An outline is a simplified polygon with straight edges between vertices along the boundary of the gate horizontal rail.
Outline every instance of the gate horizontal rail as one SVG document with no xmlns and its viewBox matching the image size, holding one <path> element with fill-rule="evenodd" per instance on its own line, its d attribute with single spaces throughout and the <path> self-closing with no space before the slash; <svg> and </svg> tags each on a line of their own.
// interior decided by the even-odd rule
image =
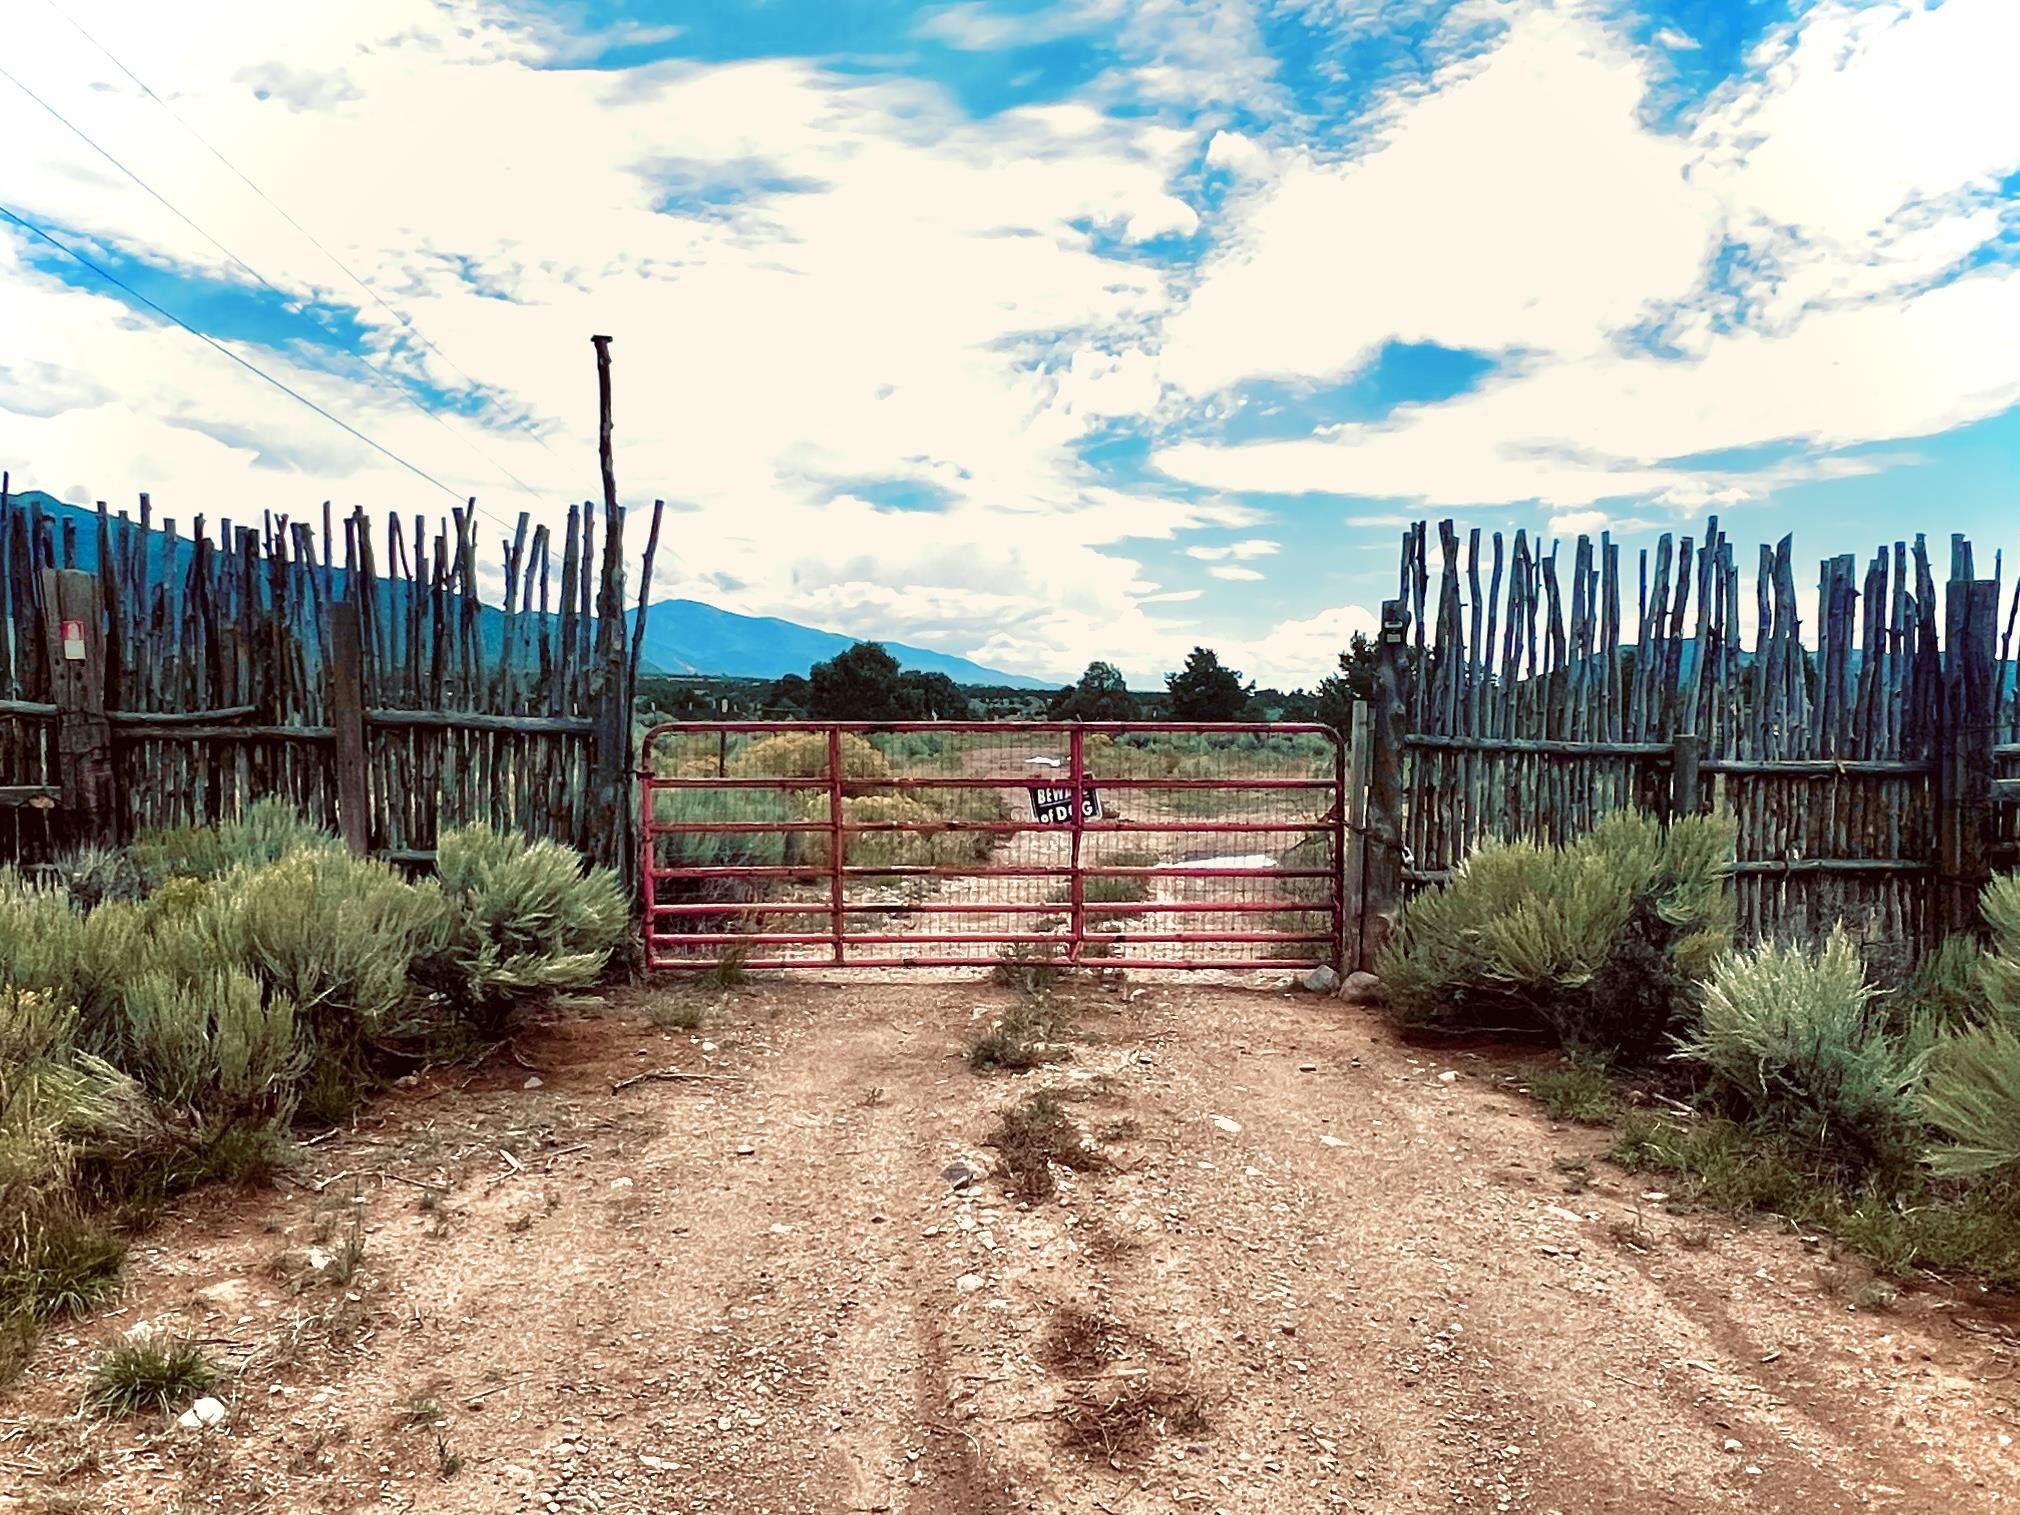
<svg viewBox="0 0 2020 1515">
<path fill-rule="evenodd" d="M 1290 970 L 1343 961 L 1344 754 L 1337 735 L 1321 725 L 1186 723 L 752 722 L 662 724 L 641 745 L 640 791 L 646 961 L 652 968 L 698 971 L 733 958 L 749 968 L 990 966 L 1002 955 L 1069 966 L 1176 969 Z"/>
</svg>

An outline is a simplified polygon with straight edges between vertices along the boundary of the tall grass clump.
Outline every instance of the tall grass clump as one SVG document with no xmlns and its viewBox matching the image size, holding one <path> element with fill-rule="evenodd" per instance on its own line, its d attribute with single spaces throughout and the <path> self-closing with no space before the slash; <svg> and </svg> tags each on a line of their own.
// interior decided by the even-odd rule
<svg viewBox="0 0 2020 1515">
<path fill-rule="evenodd" d="M 563 845 L 473 824 L 441 833 L 436 861 L 443 908 L 435 936 L 416 968 L 420 978 L 444 991 L 479 1033 L 496 1033 L 510 1008 L 527 994 L 584 987 L 599 978 L 629 922 L 628 901 L 610 869 L 585 868 L 579 855 Z"/>
<path fill-rule="evenodd" d="M 1863 1169 L 1901 1164 L 1914 1146 L 1917 1124 L 1914 1094 L 1924 1059 L 1907 1051 L 1892 1034 L 1850 939 L 1840 926 L 1815 956 L 1798 946 L 1767 944 L 1723 958 L 1704 989 L 1698 1025 L 1678 1042 L 1675 1057 L 1701 1062 L 1735 1113 L 1787 1133 L 1798 1142 Z"/>
<path fill-rule="evenodd" d="M 1733 826 L 1721 817 L 1687 817 L 1664 828 L 1647 815 L 1622 811 L 1605 818 L 1591 833 L 1562 849 L 1518 841 L 1482 843 L 1446 885 L 1414 898 L 1378 967 L 1391 1004 L 1406 1023 L 1452 1027 L 1545 1027 L 1571 1050 L 1632 1060 L 1650 1056 L 1693 1005 L 1697 984 L 1731 943 L 1732 905 L 1726 883 L 1733 846 Z"/>
</svg>

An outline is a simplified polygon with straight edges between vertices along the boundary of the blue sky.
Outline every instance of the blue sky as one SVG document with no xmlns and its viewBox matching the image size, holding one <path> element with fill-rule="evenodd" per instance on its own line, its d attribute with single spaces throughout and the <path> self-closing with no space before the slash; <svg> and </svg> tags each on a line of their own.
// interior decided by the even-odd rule
<svg viewBox="0 0 2020 1515">
<path fill-rule="evenodd" d="M 616 336 L 619 470 L 626 497 L 675 502 L 660 589 L 1054 677 L 1101 656 L 1149 683 L 1202 640 L 1268 683 L 1312 683 L 1393 582 L 1395 537 L 1412 517 L 1559 535 L 1609 529 L 1632 550 L 1716 514 L 1742 544 L 1793 530 L 1807 559 L 1929 530 L 2020 548 L 2020 90 L 2020 8 L 2006 0 L 972 0 L 922 6 L 854 0 L 366 0 L 341 8 L 211 2 L 202 28 L 135 0 L 22 0 L 0 17 L 0 203 L 384 445 L 407 469 L 212 352 L 47 242 L 0 220 L 0 463 L 66 498 L 172 501 L 185 517 L 349 503 L 413 511 L 473 493 L 492 517 L 548 516 L 596 492 L 590 331 Z"/>
</svg>

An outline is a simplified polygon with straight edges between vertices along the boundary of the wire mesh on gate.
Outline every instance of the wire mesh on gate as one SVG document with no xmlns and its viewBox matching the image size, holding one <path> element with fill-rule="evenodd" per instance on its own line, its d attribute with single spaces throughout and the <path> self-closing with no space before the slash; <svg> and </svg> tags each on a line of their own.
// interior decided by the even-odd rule
<svg viewBox="0 0 2020 1515">
<path fill-rule="evenodd" d="M 1302 969 L 1341 961 L 1344 754 L 1336 734 L 1322 725 L 919 722 L 910 723 L 734 722 L 656 726 L 641 745 L 646 962 L 657 969 L 706 969 L 731 957 L 750 968 L 988 966 L 1002 957 L 1135 968 Z"/>
</svg>

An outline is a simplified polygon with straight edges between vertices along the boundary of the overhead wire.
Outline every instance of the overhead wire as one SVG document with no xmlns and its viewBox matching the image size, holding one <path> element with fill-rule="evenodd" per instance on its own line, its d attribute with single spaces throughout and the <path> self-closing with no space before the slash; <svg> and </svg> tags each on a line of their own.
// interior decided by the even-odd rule
<svg viewBox="0 0 2020 1515">
<path fill-rule="evenodd" d="M 270 291 L 285 300 L 295 299 L 180 209 L 175 204 L 2 65 L 0 75 L 121 172 L 158 203 Z M 402 399 L 465 446 L 528 496 L 540 501 L 544 497 L 517 474 L 449 425 L 444 418 L 391 376 L 384 373 L 363 354 L 357 354 L 358 360 L 373 378 L 399 395 Z M 483 507 L 478 507 L 483 514 L 492 515 Z M 494 515 L 492 519 L 502 526 L 503 522 Z"/>
<path fill-rule="evenodd" d="M 121 59 L 54 0 L 44 2 L 234 176 L 242 182 L 372 300 L 399 321 L 421 345 L 461 376 L 472 388 L 481 391 L 489 388 L 455 361 L 427 335 L 409 315 L 387 301 L 370 283 L 277 201 Z M 552 452 L 545 438 L 522 417 L 516 424 L 539 445 Z"/>
</svg>

